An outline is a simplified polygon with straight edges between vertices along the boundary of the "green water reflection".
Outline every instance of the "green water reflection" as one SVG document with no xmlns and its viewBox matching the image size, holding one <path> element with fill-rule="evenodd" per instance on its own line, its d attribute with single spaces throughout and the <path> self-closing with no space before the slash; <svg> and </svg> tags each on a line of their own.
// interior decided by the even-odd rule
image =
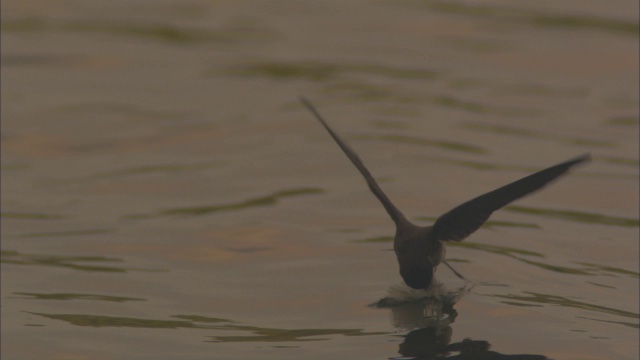
<svg viewBox="0 0 640 360">
<path fill-rule="evenodd" d="M 631 276 L 632 277 L 639 277 L 640 273 L 633 271 L 627 270 L 606 265 L 604 265 L 582 262 L 573 262 L 576 264 L 582 265 L 588 268 L 601 273 L 613 275 L 614 274 Z"/>
<path fill-rule="evenodd" d="M 579 318 L 596 321 L 601 322 L 616 324 L 625 326 L 637 329 L 640 328 L 640 326 L 638 323 L 634 323 L 621 321 L 616 321 L 597 319 L 579 316 L 578 318 Z"/>
<path fill-rule="evenodd" d="M 64 237 L 73 236 L 90 235 L 111 233 L 117 231 L 114 229 L 88 229 L 86 230 L 75 230 L 52 232 L 43 232 L 22 234 L 16 237 L 21 238 L 26 238 L 49 237 L 58 237 L 62 236 Z"/>
<path fill-rule="evenodd" d="M 230 331 L 241 331 L 250 332 L 251 335 L 210 336 L 210 342 L 272 342 L 313 341 L 328 340 L 331 335 L 356 336 L 389 334 L 385 332 L 366 332 L 361 329 L 294 329 L 266 328 L 247 325 L 241 325 L 231 320 L 197 315 L 176 315 L 171 317 L 181 320 L 162 320 L 96 315 L 74 314 L 53 314 L 33 312 L 26 312 L 30 314 L 54 320 L 60 320 L 76 326 L 99 327 L 117 327 L 163 329 L 178 329 L 182 328 Z"/>
<path fill-rule="evenodd" d="M 281 191 L 269 195 L 227 204 L 205 206 L 183 207 L 172 208 L 160 211 L 156 213 L 145 215 L 129 215 L 125 217 L 131 219 L 142 218 L 149 218 L 165 216 L 197 216 L 206 215 L 219 212 L 234 211 L 255 207 L 274 205 L 282 198 L 303 195 L 323 193 L 323 190 L 319 188 L 299 188 Z"/>
<path fill-rule="evenodd" d="M 211 168 L 216 166 L 219 164 L 212 162 L 200 162 L 202 163 L 186 164 L 165 164 L 149 165 L 135 166 L 112 170 L 111 171 L 99 172 L 85 176 L 62 179 L 57 179 L 52 183 L 64 183 L 66 184 L 77 183 L 89 180 L 98 180 L 123 177 L 141 175 L 146 175 L 172 173 L 202 170 Z"/>
<path fill-rule="evenodd" d="M 533 139 L 552 140 L 568 144 L 592 147 L 614 147 L 617 145 L 612 142 L 593 139 L 578 138 L 545 133 L 544 132 L 521 128 L 510 125 L 503 125 L 473 122 L 466 122 L 461 125 L 468 129 L 479 132 L 484 132 L 497 134 L 503 136 L 513 136 L 529 138 Z"/>
<path fill-rule="evenodd" d="M 169 329 L 190 328 L 212 328 L 205 325 L 199 325 L 191 321 L 185 320 L 160 320 L 123 317 L 77 314 L 53 314 L 30 312 L 27 313 L 51 319 L 64 321 L 72 325 L 78 326 L 99 327 L 118 327 L 141 328 Z M 223 318 L 218 321 L 226 321 Z"/>
<path fill-rule="evenodd" d="M 614 19 L 589 15 L 582 16 L 558 14 L 533 10 L 532 9 L 522 10 L 513 8 L 490 5 L 477 5 L 439 1 L 428 1 L 424 2 L 411 2 L 428 8 L 433 11 L 453 14 L 470 16 L 477 19 L 481 17 L 490 21 L 505 22 L 521 25 L 529 25 L 566 28 L 575 29 L 586 29 L 609 32 L 613 34 L 617 34 L 637 37 L 640 30 L 640 26 L 637 22 Z"/>
<path fill-rule="evenodd" d="M 618 116 L 620 117 L 615 117 L 608 120 L 607 120 L 606 124 L 608 125 L 619 126 L 639 126 L 640 124 L 640 119 L 636 116 Z"/>
<path fill-rule="evenodd" d="M 399 135 L 360 135 L 355 138 L 370 140 L 379 140 L 387 142 L 396 142 L 400 143 L 433 147 L 467 153 L 480 154 L 484 154 L 488 152 L 481 147 L 463 143 L 441 140 L 435 140 L 417 136 Z"/>
<path fill-rule="evenodd" d="M 436 73 L 432 71 L 422 69 L 410 68 L 394 67 L 368 63 L 351 64 L 341 63 L 311 62 L 263 62 L 259 63 L 249 64 L 234 67 L 224 71 L 228 75 L 251 77 L 265 77 L 284 80 L 289 79 L 300 79 L 316 81 L 322 81 L 339 78 L 349 74 L 373 75 L 405 80 L 432 79 L 436 77 Z"/>
<path fill-rule="evenodd" d="M 615 276 L 622 275 L 633 277 L 639 277 L 638 272 L 628 270 L 605 265 L 577 262 L 571 262 L 582 266 L 575 267 L 556 265 L 546 263 L 536 260 L 525 258 L 519 255 L 538 257 L 543 258 L 544 254 L 513 248 L 467 242 L 451 242 L 446 245 L 453 247 L 459 247 L 481 251 L 510 257 L 519 261 L 550 271 L 566 274 L 594 276 L 599 275 Z"/>
<path fill-rule="evenodd" d="M 437 105 L 445 107 L 463 110 L 475 113 L 486 113 L 494 111 L 497 111 L 497 109 L 493 109 L 486 105 L 477 102 L 466 100 L 462 100 L 458 98 L 453 97 L 449 95 L 443 95 L 432 98 L 432 102 Z"/>
<path fill-rule="evenodd" d="M 89 294 L 67 293 L 38 293 L 18 292 L 14 292 L 13 294 L 22 296 L 21 299 L 53 300 L 90 300 L 103 301 L 116 302 L 139 301 L 146 301 L 146 299 L 138 298 L 115 296 L 105 295 Z"/>
<path fill-rule="evenodd" d="M 125 262 L 119 258 L 96 256 L 72 256 L 27 254 L 9 250 L 4 250 L 0 252 L 0 263 L 4 264 L 21 265 L 30 265 L 67 268 L 77 270 L 91 272 L 125 273 L 129 271 L 160 271 L 158 270 L 133 268 L 118 266 L 114 264 Z"/>
<path fill-rule="evenodd" d="M 61 219 L 65 217 L 57 214 L 33 213 L 28 213 L 6 212 L 2 212 L 0 215 L 1 218 L 10 219 L 14 219 L 37 220 L 46 220 Z"/>
<path fill-rule="evenodd" d="M 502 295 L 498 294 L 489 296 L 511 300 L 521 301 L 522 302 L 561 306 L 575 308 L 614 315 L 636 319 L 640 318 L 640 315 L 636 313 L 588 303 L 556 295 L 531 292 L 523 292 L 524 295 L 514 295 L 516 294 Z"/>
<path fill-rule="evenodd" d="M 544 217 L 563 220 L 585 223 L 616 226 L 631 227 L 636 227 L 640 226 L 640 220 L 631 218 L 618 217 L 593 213 L 583 212 L 572 210 L 561 210 L 537 208 L 511 205 L 504 208 L 509 211 Z"/>
<path fill-rule="evenodd" d="M 417 68 L 395 67 L 385 65 L 369 63 L 342 63 L 299 61 L 288 62 L 259 62 L 239 65 L 223 70 L 214 69 L 209 73 L 213 76 L 222 75 L 251 78 L 259 77 L 285 81 L 290 80 L 302 80 L 327 83 L 322 89 L 325 93 L 335 95 L 335 99 L 354 99 L 370 101 L 388 101 L 393 104 L 424 103 L 430 103 L 436 106 L 479 114 L 495 113 L 493 114 L 530 115 L 533 110 L 513 107 L 505 108 L 481 103 L 475 100 L 463 99 L 458 95 L 444 94 L 439 94 L 431 96 L 418 96 L 404 92 L 390 83 L 374 82 L 370 79 L 377 78 L 384 80 L 418 81 L 432 80 L 440 76 L 435 71 Z"/>
<path fill-rule="evenodd" d="M 631 166 L 637 169 L 640 165 L 640 161 L 638 159 L 634 159 L 623 157 L 618 157 L 608 156 L 603 158 L 603 160 L 609 163 L 618 165 L 622 165 Z"/>
<path fill-rule="evenodd" d="M 229 44 L 255 37 L 265 38 L 268 34 L 263 28 L 259 30 L 250 26 L 231 26 L 217 30 L 180 26 L 164 23 L 147 23 L 116 21 L 86 21 L 76 20 L 66 21 L 38 18 L 28 18 L 19 20 L 3 21 L 1 25 L 2 32 L 37 32 L 66 31 L 76 33 L 98 33 L 159 41 L 176 44 L 213 43 Z"/>
</svg>

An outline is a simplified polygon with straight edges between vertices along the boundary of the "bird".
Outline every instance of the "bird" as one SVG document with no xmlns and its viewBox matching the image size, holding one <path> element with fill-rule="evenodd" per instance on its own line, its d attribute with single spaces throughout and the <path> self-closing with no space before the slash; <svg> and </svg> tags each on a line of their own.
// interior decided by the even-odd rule
<svg viewBox="0 0 640 360">
<path fill-rule="evenodd" d="M 393 246 L 399 267 L 399 272 L 406 285 L 414 289 L 427 289 L 432 282 L 436 268 L 440 263 L 444 263 L 458 276 L 465 279 L 445 261 L 445 242 L 459 242 L 466 238 L 481 227 L 495 211 L 518 199 L 535 192 L 569 171 L 573 167 L 591 160 L 590 153 L 584 154 L 545 169 L 467 201 L 438 217 L 431 226 L 421 226 L 413 224 L 392 202 L 382 190 L 357 154 L 329 125 L 310 101 L 303 97 L 299 97 L 301 102 L 321 124 L 365 179 L 371 192 L 375 195 L 395 224 L 396 229 Z"/>
</svg>

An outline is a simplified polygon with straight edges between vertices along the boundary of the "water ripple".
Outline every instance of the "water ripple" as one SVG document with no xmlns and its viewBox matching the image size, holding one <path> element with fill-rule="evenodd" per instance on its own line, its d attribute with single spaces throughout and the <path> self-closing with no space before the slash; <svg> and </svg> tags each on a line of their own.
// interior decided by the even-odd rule
<svg viewBox="0 0 640 360">
<path fill-rule="evenodd" d="M 31 312 L 27 313 L 55 320 L 60 320 L 76 326 L 97 327 L 117 327 L 163 329 L 178 329 L 183 328 L 231 331 L 247 331 L 253 335 L 233 335 L 211 336 L 209 342 L 281 342 L 304 341 L 314 341 L 329 340 L 328 336 L 336 335 L 351 336 L 377 335 L 388 334 L 388 332 L 366 332 L 361 329 L 292 329 L 268 328 L 237 324 L 236 322 L 226 319 L 194 315 L 179 315 L 171 316 L 181 320 L 164 320 L 82 314 L 52 314 Z"/>
<path fill-rule="evenodd" d="M 4 250 L 0 252 L 0 263 L 4 264 L 23 265 L 32 265 L 52 267 L 60 267 L 89 272 L 98 272 L 125 273 L 129 271 L 160 271 L 150 269 L 130 268 L 114 265 L 114 263 L 121 263 L 125 260 L 118 258 L 99 256 L 75 256 L 27 254 L 9 250 Z"/>
<path fill-rule="evenodd" d="M 569 221 L 585 223 L 606 225 L 628 227 L 640 227 L 640 220 L 635 218 L 626 218 L 600 214 L 584 212 L 573 210 L 562 210 L 538 208 L 511 205 L 504 208 L 505 210 L 515 212 L 544 217 Z"/>
<path fill-rule="evenodd" d="M 52 300 L 90 300 L 103 301 L 116 302 L 139 301 L 146 301 L 146 299 L 141 298 L 137 298 L 105 295 L 89 294 L 67 293 L 39 293 L 19 292 L 15 292 L 12 294 L 23 296 L 22 299 Z"/>
<path fill-rule="evenodd" d="M 552 305 L 556 305 L 592 311 L 596 312 L 610 314 L 635 319 L 640 318 L 640 315 L 636 313 L 588 303 L 571 299 L 556 295 L 531 292 L 523 292 L 527 295 L 517 295 L 513 294 L 503 295 L 491 295 L 489 296 L 525 302 Z"/>
<path fill-rule="evenodd" d="M 269 195 L 250 199 L 232 203 L 216 205 L 185 207 L 179 207 L 162 210 L 153 214 L 141 215 L 128 215 L 124 217 L 129 219 L 150 218 L 165 216 L 197 216 L 206 215 L 219 212 L 234 211 L 248 208 L 272 205 L 276 204 L 279 199 L 287 197 L 311 194 L 323 193 L 323 190 L 319 188 L 299 188 L 297 189 L 283 190 Z"/>
</svg>

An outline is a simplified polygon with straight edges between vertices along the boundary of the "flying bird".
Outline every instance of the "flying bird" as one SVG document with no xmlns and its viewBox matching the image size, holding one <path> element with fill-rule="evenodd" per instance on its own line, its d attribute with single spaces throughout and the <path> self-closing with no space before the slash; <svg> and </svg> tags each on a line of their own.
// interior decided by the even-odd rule
<svg viewBox="0 0 640 360">
<path fill-rule="evenodd" d="M 435 269 L 441 262 L 450 267 L 458 276 L 463 277 L 449 266 L 444 259 L 445 249 L 443 241 L 461 241 L 477 230 L 486 222 L 493 212 L 516 200 L 540 189 L 565 173 L 574 166 L 590 160 L 590 154 L 585 154 L 550 167 L 470 200 L 441 215 L 432 226 L 419 226 L 412 223 L 405 216 L 388 198 L 355 152 L 329 125 L 311 103 L 304 98 L 299 98 L 302 103 L 322 125 L 365 179 L 371 191 L 381 203 L 395 224 L 396 228 L 394 243 L 394 250 L 399 266 L 401 277 L 408 286 L 415 289 L 426 289 L 431 284 Z"/>
</svg>

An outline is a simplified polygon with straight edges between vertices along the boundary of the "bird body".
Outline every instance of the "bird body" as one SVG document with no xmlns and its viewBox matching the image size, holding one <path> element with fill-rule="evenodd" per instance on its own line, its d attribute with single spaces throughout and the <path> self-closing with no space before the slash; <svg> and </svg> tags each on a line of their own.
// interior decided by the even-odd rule
<svg viewBox="0 0 640 360">
<path fill-rule="evenodd" d="M 410 224 L 410 226 L 397 227 L 396 235 L 394 239 L 394 250 L 400 269 L 400 273 L 406 284 L 415 289 L 423 289 L 428 287 L 432 280 L 435 269 L 444 259 L 445 253 L 445 247 L 442 242 L 432 236 L 432 226 L 423 227 Z"/>
<path fill-rule="evenodd" d="M 475 231 L 490 217 L 493 212 L 518 199 L 540 189 L 569 170 L 573 166 L 590 160 L 590 155 L 586 154 L 545 169 L 463 203 L 438 218 L 432 226 L 419 226 L 410 222 L 405 216 L 388 198 L 355 152 L 333 130 L 308 100 L 301 98 L 300 100 L 324 127 L 365 179 L 371 191 L 378 199 L 396 225 L 396 232 L 394 242 L 394 249 L 400 270 L 400 275 L 408 286 L 415 289 L 426 289 L 432 282 L 435 269 L 440 263 L 446 263 L 444 241 L 461 241 Z"/>
</svg>

